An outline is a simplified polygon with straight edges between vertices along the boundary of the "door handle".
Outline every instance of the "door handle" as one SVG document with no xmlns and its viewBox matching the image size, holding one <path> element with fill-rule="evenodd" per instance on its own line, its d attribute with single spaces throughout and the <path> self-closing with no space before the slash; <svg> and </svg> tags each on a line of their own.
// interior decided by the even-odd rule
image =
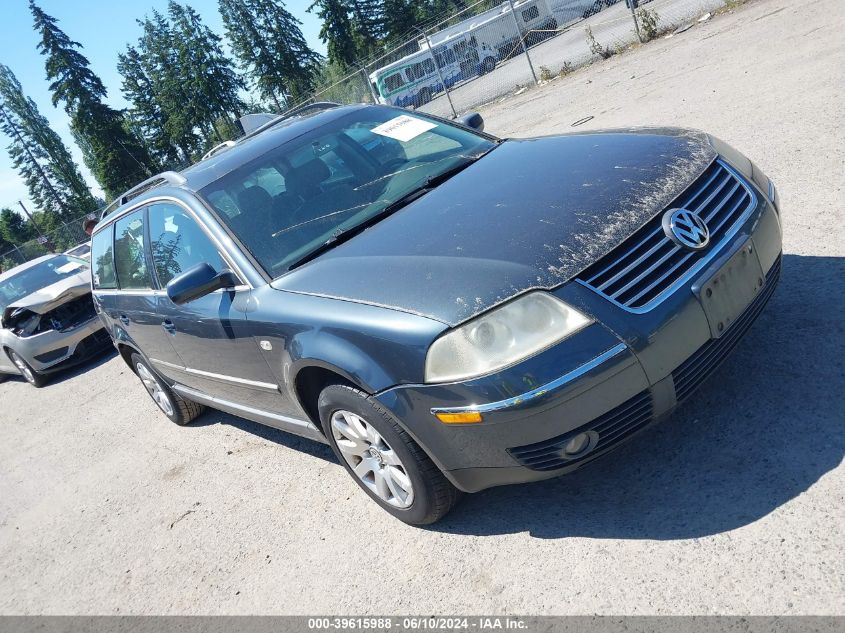
<svg viewBox="0 0 845 633">
<path fill-rule="evenodd" d="M 169 320 L 164 320 L 161 325 L 169 334 L 176 334 L 176 327 L 173 322 Z"/>
<path fill-rule="evenodd" d="M 124 326 L 129 326 L 130 324 L 130 320 L 126 315 L 122 314 L 118 316 L 118 318 Z"/>
</svg>

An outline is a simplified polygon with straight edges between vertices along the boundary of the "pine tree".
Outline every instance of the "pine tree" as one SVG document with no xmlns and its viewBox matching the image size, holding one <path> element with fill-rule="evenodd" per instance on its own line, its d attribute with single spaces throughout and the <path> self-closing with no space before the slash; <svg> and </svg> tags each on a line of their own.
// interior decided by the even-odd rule
<svg viewBox="0 0 845 633">
<path fill-rule="evenodd" d="M 293 105 L 305 99 L 313 89 L 316 67 L 321 57 L 309 48 L 300 28 L 301 22 L 288 12 L 281 0 L 219 0 L 219 8 L 232 48 L 242 67 L 253 80 L 262 98 L 274 103 L 277 109 Z"/>
<path fill-rule="evenodd" d="M 128 124 L 132 127 L 134 134 L 145 141 L 148 151 L 157 163 L 168 168 L 175 168 L 189 160 L 189 155 L 180 155 L 177 147 L 171 140 L 166 131 L 167 114 L 159 104 L 155 90 L 154 82 L 148 71 L 148 62 L 137 48 L 128 45 L 126 52 L 119 54 L 117 68 L 123 79 L 122 83 L 123 95 L 132 105 L 128 112 Z"/>
<path fill-rule="evenodd" d="M 54 105 L 62 104 L 71 121 L 71 129 L 88 144 L 90 152 L 84 153 L 87 165 L 108 196 L 113 197 L 151 175 L 152 161 L 142 144 L 127 131 L 123 124 L 123 114 L 104 103 L 107 93 L 105 87 L 89 66 L 89 61 L 79 51 L 81 45 L 68 37 L 57 25 L 57 20 L 44 12 L 31 0 L 29 6 L 34 19 L 34 28 L 41 38 L 37 50 L 46 57 L 45 67 Z"/>
<path fill-rule="evenodd" d="M 132 104 L 129 114 L 131 122 L 148 143 L 151 150 L 165 164 L 177 166 L 198 158 L 212 144 L 234 136 L 233 118 L 239 116 L 246 108 L 238 94 L 245 84 L 232 67 L 232 62 L 224 55 L 219 38 L 202 23 L 198 14 L 192 8 L 170 1 L 167 17 L 155 11 L 139 23 L 144 31 L 136 46 L 130 46 L 119 57 L 118 69 L 123 78 L 124 97 Z"/>
<path fill-rule="evenodd" d="M 219 37 L 203 24 L 198 13 L 190 7 L 171 0 L 168 5 L 172 34 L 171 40 L 176 46 L 176 62 L 185 87 L 190 96 L 188 102 L 182 104 L 182 109 L 187 109 L 186 113 L 205 134 L 207 139 L 214 133 L 218 141 L 226 140 L 217 122 L 224 121 L 231 126 L 233 113 L 238 118 L 245 107 L 238 95 L 239 90 L 245 88 L 244 80 L 236 74 L 231 62 L 224 54 Z"/>
<path fill-rule="evenodd" d="M 357 59 L 358 53 L 353 25 L 347 0 L 315 0 L 306 11 L 315 12 L 321 20 L 322 24 L 319 36 L 322 42 L 326 44 L 328 61 L 343 68 L 351 66 Z"/>
<path fill-rule="evenodd" d="M 42 210 L 56 214 L 67 220 L 92 211 L 96 208 L 96 202 L 67 148 L 31 99 L 26 97 L 16 77 L 8 67 L 0 64 L 0 126 L 11 141 L 9 152 L 13 165 L 19 172 L 27 185 L 31 199 Z"/>
<path fill-rule="evenodd" d="M 384 24 L 383 0 L 350 0 L 353 17 L 355 31 L 359 41 L 359 55 L 369 56 L 378 49 L 378 44 L 383 34 Z"/>
<path fill-rule="evenodd" d="M 416 39 L 417 35 L 413 30 L 419 20 L 418 12 L 413 0 L 383 0 L 383 26 L 385 38 L 395 40 L 393 44 L 398 44 L 403 40 L 412 39 Z"/>
</svg>

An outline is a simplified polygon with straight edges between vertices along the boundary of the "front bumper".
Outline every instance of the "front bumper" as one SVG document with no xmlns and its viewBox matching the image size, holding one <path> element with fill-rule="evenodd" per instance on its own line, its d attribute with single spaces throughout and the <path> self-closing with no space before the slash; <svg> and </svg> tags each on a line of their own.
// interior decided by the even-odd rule
<svg viewBox="0 0 845 633">
<path fill-rule="evenodd" d="M 74 328 L 61 332 L 52 330 L 29 337 L 19 337 L 15 339 L 14 349 L 36 372 L 45 374 L 59 371 L 82 362 L 109 347 L 111 341 L 98 316 L 91 319 Z"/>
<path fill-rule="evenodd" d="M 756 319 L 774 291 L 780 275 L 781 230 L 778 213 L 765 195 L 756 190 L 754 207 L 727 244 L 722 244 L 707 256 L 709 263 L 652 309 L 635 313 L 602 297 L 588 287 L 572 282 L 554 292 L 558 297 L 595 318 L 596 323 L 558 345 L 519 364 L 492 375 L 460 383 L 433 385 L 403 385 L 375 395 L 404 425 L 457 488 L 471 492 L 498 485 L 540 480 L 569 472 L 615 448 L 666 415 L 691 394 L 724 360 Z M 698 293 L 729 260 L 752 251 L 765 277 L 755 296 L 721 333 L 717 333 Z M 441 424 L 432 412 L 464 409 L 483 412 L 482 423 L 461 425 Z M 571 437 L 588 431 L 594 439 L 591 450 L 580 458 L 567 458 L 562 450 Z"/>
</svg>

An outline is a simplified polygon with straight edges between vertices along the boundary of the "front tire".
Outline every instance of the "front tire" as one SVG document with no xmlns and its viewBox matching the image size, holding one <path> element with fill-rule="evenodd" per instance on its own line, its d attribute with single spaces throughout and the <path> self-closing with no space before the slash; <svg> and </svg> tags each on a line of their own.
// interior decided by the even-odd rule
<svg viewBox="0 0 845 633">
<path fill-rule="evenodd" d="M 21 375 L 28 383 L 37 388 L 41 388 L 48 383 L 48 377 L 35 371 L 22 357 L 13 350 L 6 350 L 10 359 L 17 368 Z"/>
<path fill-rule="evenodd" d="M 360 390 L 346 385 L 330 385 L 324 389 L 319 398 L 318 405 L 321 422 L 333 451 L 355 481 L 372 499 L 393 516 L 410 525 L 422 525 L 434 523 L 446 515 L 459 500 L 460 494 L 419 446 L 381 405 Z"/>
<path fill-rule="evenodd" d="M 181 426 L 187 425 L 204 411 L 204 406 L 194 402 L 184 399 L 174 392 L 150 367 L 146 360 L 139 354 L 133 353 L 131 359 L 133 368 L 150 396 L 162 412 L 174 423 Z"/>
</svg>

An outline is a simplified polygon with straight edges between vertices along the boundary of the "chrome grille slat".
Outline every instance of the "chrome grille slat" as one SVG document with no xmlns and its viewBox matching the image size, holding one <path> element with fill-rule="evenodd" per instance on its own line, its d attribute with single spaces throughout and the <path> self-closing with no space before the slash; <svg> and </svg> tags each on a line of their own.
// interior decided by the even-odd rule
<svg viewBox="0 0 845 633">
<path fill-rule="evenodd" d="M 693 257 L 693 253 L 688 253 L 681 259 L 672 266 L 673 267 L 660 277 L 651 282 L 646 288 L 629 300 L 629 301 L 633 303 L 640 299 L 656 287 L 661 284 L 681 266 L 685 264 Z"/>
<path fill-rule="evenodd" d="M 713 170 L 712 174 L 706 181 L 702 183 L 696 191 L 692 194 L 688 200 L 688 203 L 691 204 L 701 195 L 709 189 L 713 183 L 713 181 L 721 175 L 721 172 L 717 170 Z"/>
<path fill-rule="evenodd" d="M 711 246 L 700 251 L 688 251 L 678 246 L 665 235 L 662 226 L 664 210 L 657 214 L 623 243 L 577 276 L 577 281 L 628 310 L 642 312 L 649 310 L 662 300 L 668 293 L 711 258 L 720 243 L 732 235 L 754 207 L 757 199 L 749 185 L 723 161 L 716 159 L 692 185 L 666 208 L 684 208 L 696 211 L 709 225 Z"/>
</svg>

